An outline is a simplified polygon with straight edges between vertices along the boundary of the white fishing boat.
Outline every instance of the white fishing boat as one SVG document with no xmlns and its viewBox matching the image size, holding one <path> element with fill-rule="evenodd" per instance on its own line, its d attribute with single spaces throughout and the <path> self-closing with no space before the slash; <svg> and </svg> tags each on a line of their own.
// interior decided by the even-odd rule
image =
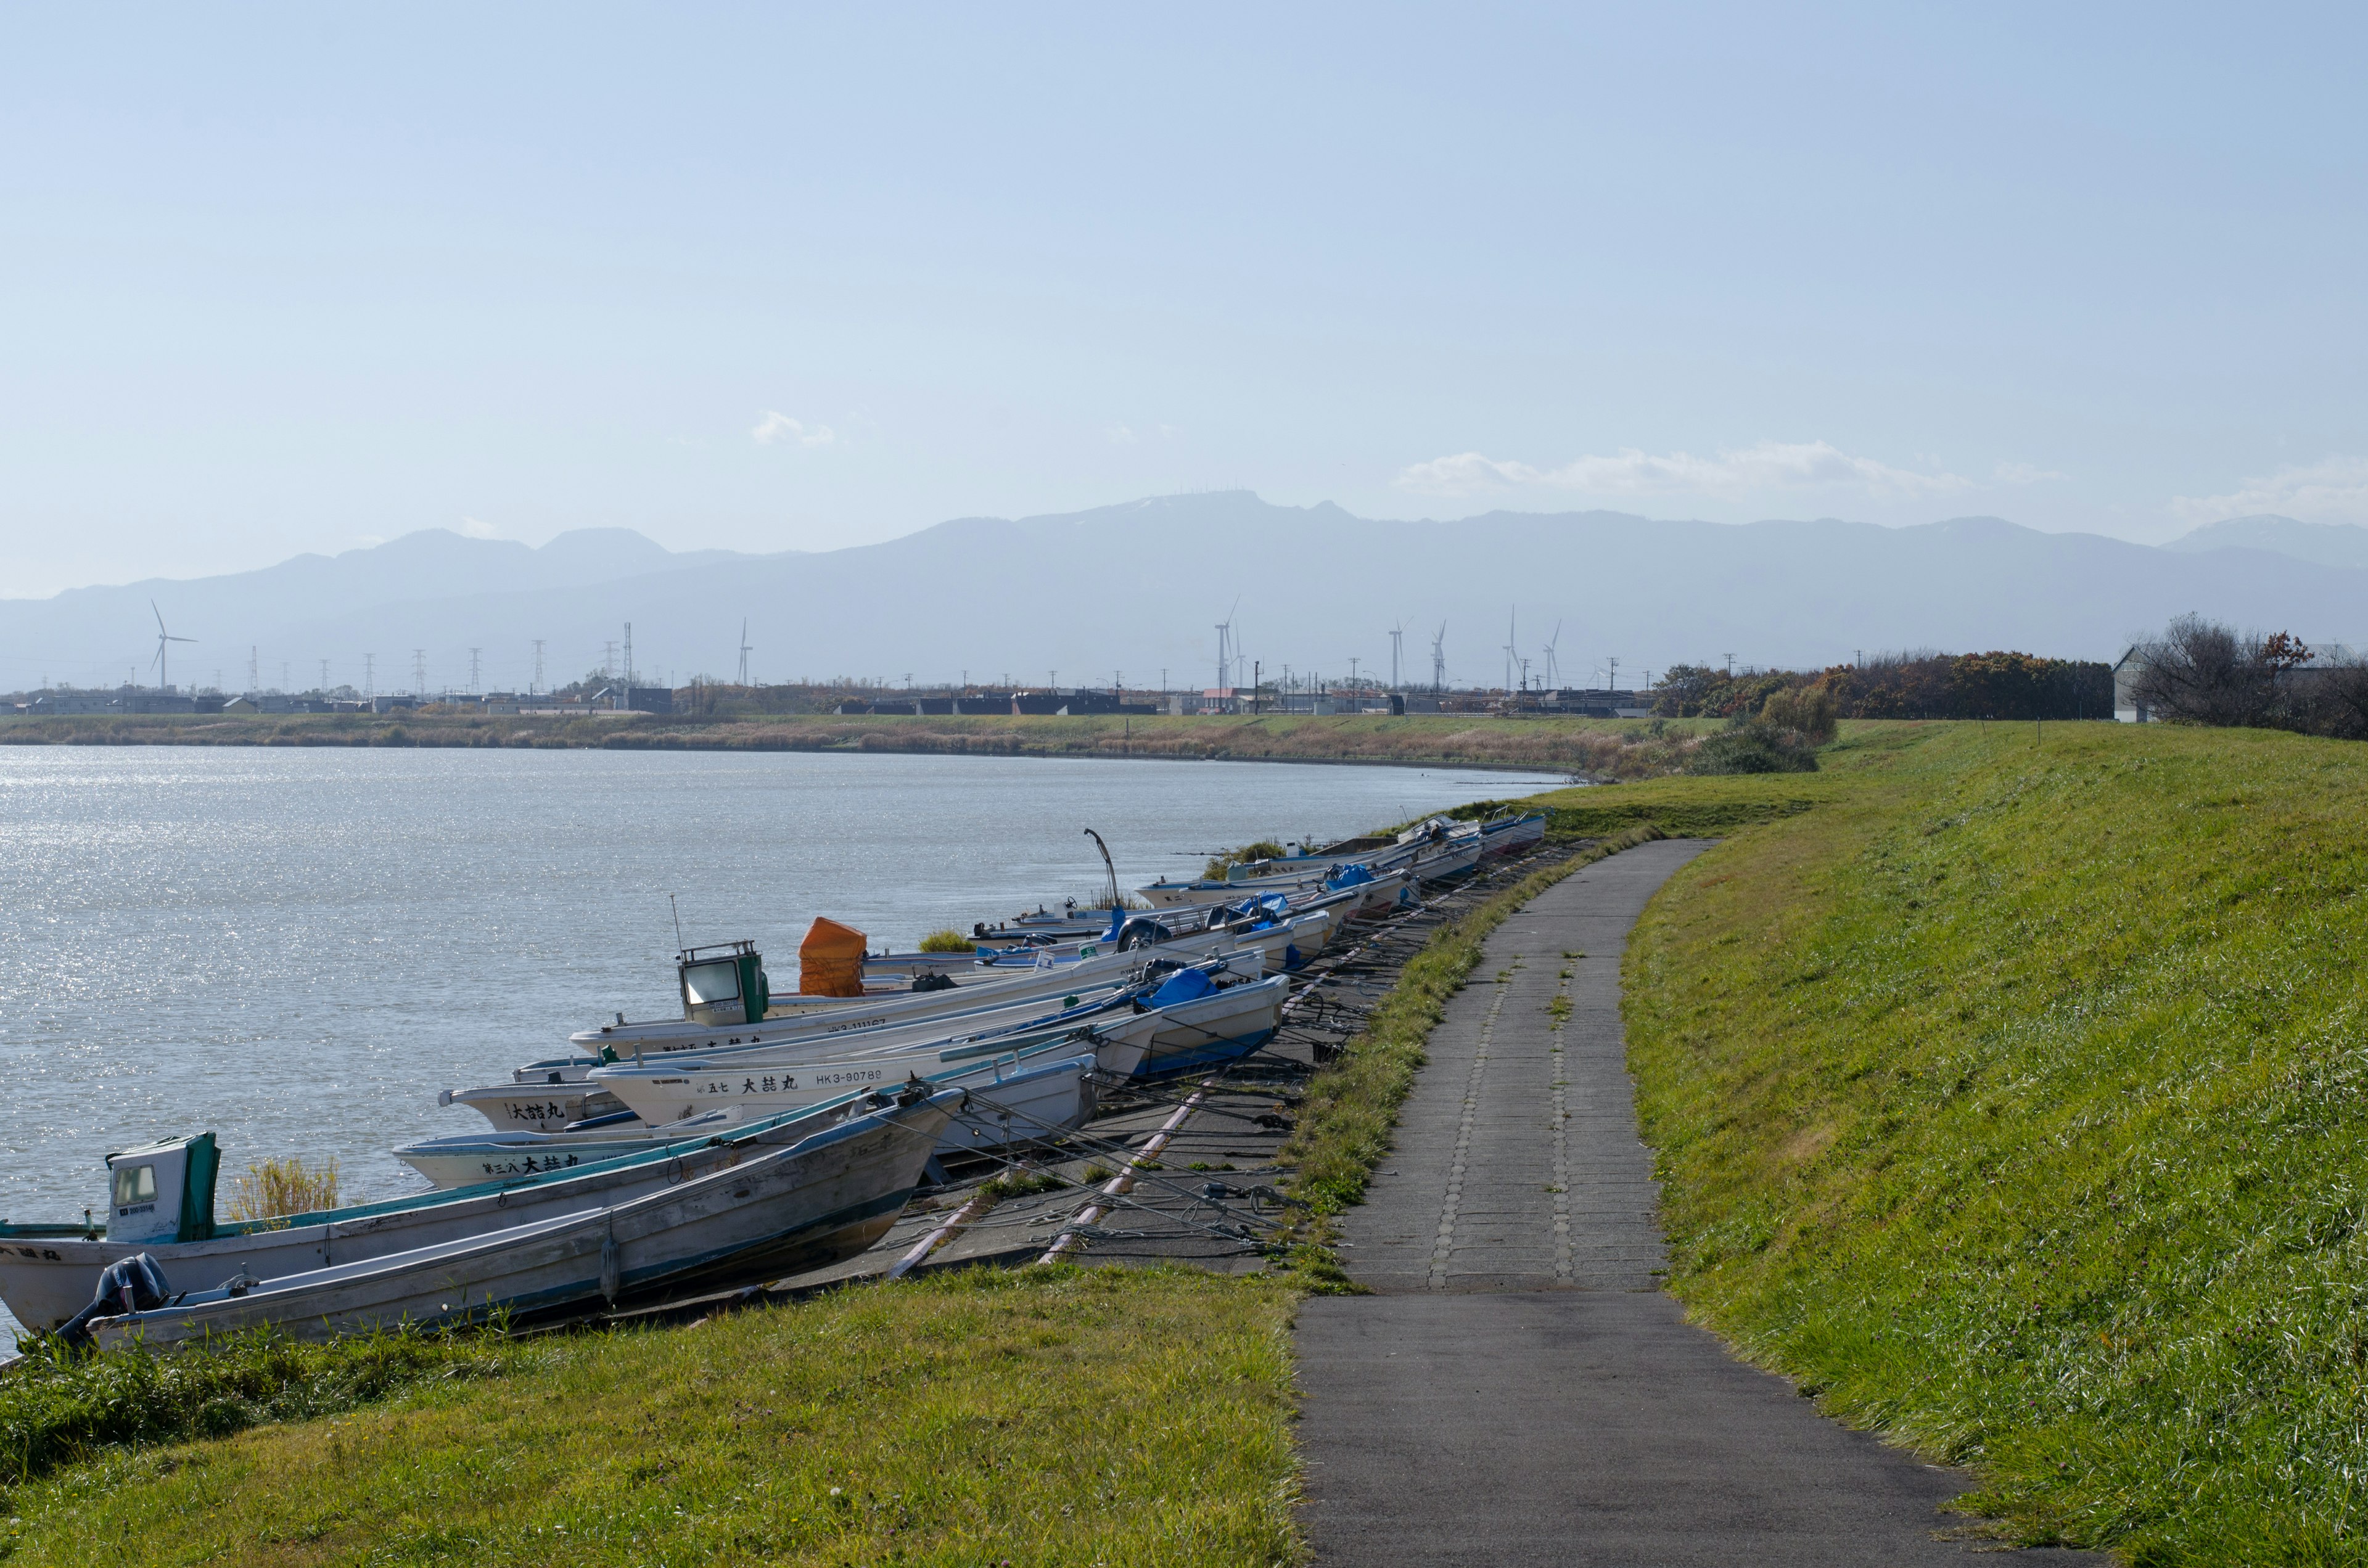
<svg viewBox="0 0 2368 1568">
<path fill-rule="evenodd" d="M 586 1081 L 591 1068 L 600 1063 L 600 1058 L 586 1056 L 533 1063 L 515 1071 L 512 1083 L 438 1091 L 438 1106 L 461 1105 L 479 1112 L 497 1130 L 549 1131 L 622 1108 L 619 1104 Z"/>
<path fill-rule="evenodd" d="M 647 1123 L 655 1126 L 734 1105 L 750 1108 L 750 1114 L 777 1114 L 814 1097 L 899 1082 L 917 1071 L 925 1054 L 945 1064 L 968 1055 L 999 1056 L 1011 1042 L 992 1040 L 962 1046 L 816 1059 L 755 1050 L 640 1063 L 620 1062 L 596 1070 L 594 1079 Z M 1143 1004 L 1144 1012 L 1094 1027 L 1110 1076 L 1157 1077 L 1239 1056 L 1264 1045 L 1279 1027 L 1289 978 L 1280 975 L 1223 987 L 1202 969 L 1173 973 Z M 933 1082 L 972 1084 L 968 1076 L 948 1076 L 942 1066 L 939 1074 L 919 1074 Z M 1131 1070 L 1121 1067 L 1118 1049 L 1139 1052 Z"/>
<path fill-rule="evenodd" d="M 573 1310 L 644 1305 L 806 1271 L 860 1251 L 887 1231 L 908 1199 L 962 1093 L 910 1096 L 779 1148 L 639 1196 L 435 1244 L 259 1281 L 237 1278 L 206 1289 L 184 1290 L 152 1310 L 99 1319 L 89 1326 L 101 1346 L 156 1348 L 267 1326 L 307 1339 L 401 1326 L 435 1327 L 495 1317 L 529 1318 Z"/>
<path fill-rule="evenodd" d="M 803 996 L 795 1006 L 777 1003 L 770 1016 L 758 1023 L 726 1028 L 683 1020 L 605 1025 L 572 1035 L 570 1043 L 579 1054 L 622 1059 L 689 1051 L 711 1051 L 745 1045 L 790 1043 L 873 1028 L 954 1018 L 965 1013 L 1049 997 L 1080 997 L 1097 988 L 1123 985 L 1145 960 L 1142 953 L 1112 953 L 1034 971 L 980 971 L 981 978 L 950 989 L 850 997 Z M 1206 933 L 1168 945 L 1157 956 L 1185 963 L 1223 957 L 1237 973 L 1253 974 L 1263 971 L 1263 954 L 1255 949 L 1244 951 L 1231 933 Z"/>
<path fill-rule="evenodd" d="M 654 1127 L 625 1112 L 617 1124 L 552 1132 L 481 1132 L 429 1139 L 397 1147 L 394 1155 L 440 1188 L 587 1165 L 687 1143 L 697 1143 L 762 1119 L 765 1113 L 753 1097 L 663 1125 Z M 970 1089 L 974 1098 L 947 1124 L 937 1148 L 940 1155 L 975 1151 L 1020 1141 L 1054 1137 L 1088 1120 L 1095 1108 L 1096 1055 L 1058 1040 L 1030 1046 L 947 1073 L 926 1075 Z"/>
<path fill-rule="evenodd" d="M 798 1117 L 726 1131 L 697 1145 L 602 1164 L 556 1163 L 454 1190 L 254 1221 L 215 1220 L 218 1153 L 212 1133 L 168 1140 L 108 1155 L 105 1167 L 112 1199 L 103 1219 L 74 1224 L 0 1223 L 0 1299 L 19 1322 L 35 1329 L 51 1329 L 87 1304 L 103 1267 L 143 1251 L 154 1256 L 174 1278 L 209 1283 L 233 1277 L 265 1279 L 478 1234 L 494 1228 L 617 1202 L 745 1159 L 750 1152 L 797 1141 L 863 1109 L 872 1096 L 854 1095 L 812 1104 Z"/>
<path fill-rule="evenodd" d="M 1116 1004 L 1144 983 L 1121 972 L 1102 977 L 1108 982 L 1053 995 L 1033 994 L 1013 1001 L 904 1022 L 889 1022 L 833 1033 L 806 1028 L 771 1030 L 759 1037 L 740 1036 L 741 1044 L 718 1043 L 712 1049 L 721 1051 L 794 1046 L 851 1051 L 887 1050 L 989 1036 L 1071 1017 L 1087 1017 L 1098 1008 Z M 612 1059 L 602 1055 L 579 1054 L 529 1063 L 514 1071 L 515 1084 L 439 1092 L 438 1105 L 463 1105 L 484 1112 L 497 1131 L 564 1131 L 570 1124 L 620 1111 L 622 1105 L 589 1081 L 591 1073 Z M 587 1108 L 575 1116 L 546 1115 L 504 1119 L 495 1112 L 531 1094 L 543 1096 L 540 1108 L 558 1111 L 572 1104 Z"/>
<path fill-rule="evenodd" d="M 1544 812 L 1530 812 L 1485 822 L 1480 825 L 1485 844 L 1484 858 L 1491 858 L 1517 852 L 1543 841 L 1549 820 Z"/>
</svg>

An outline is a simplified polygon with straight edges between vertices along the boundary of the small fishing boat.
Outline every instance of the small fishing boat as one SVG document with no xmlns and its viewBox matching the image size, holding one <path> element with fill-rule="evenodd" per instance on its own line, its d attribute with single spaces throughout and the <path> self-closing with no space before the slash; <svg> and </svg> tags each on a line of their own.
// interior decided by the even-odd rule
<svg viewBox="0 0 2368 1568">
<path fill-rule="evenodd" d="M 108 1155 L 105 1167 L 112 1199 L 102 1220 L 75 1224 L 0 1223 L 0 1299 L 19 1322 L 37 1330 L 54 1327 L 88 1302 L 102 1268 L 121 1259 L 147 1251 L 176 1279 L 268 1278 L 468 1236 L 541 1217 L 612 1203 L 748 1157 L 748 1151 L 796 1141 L 873 1105 L 871 1095 L 849 1095 L 814 1102 L 795 1118 L 724 1131 L 697 1145 L 600 1164 L 556 1161 L 454 1190 L 252 1221 L 217 1221 L 214 1210 L 220 1155 L 212 1133 L 165 1140 Z"/>
<path fill-rule="evenodd" d="M 572 1035 L 569 1042 L 579 1055 L 623 1058 L 689 1051 L 710 1051 L 744 1045 L 787 1043 L 872 1028 L 955 1017 L 965 1012 L 1048 997 L 1081 995 L 1094 987 L 1124 984 L 1144 961 L 1141 953 L 1110 953 L 1043 969 L 1021 971 L 977 970 L 973 978 L 945 988 L 882 995 L 833 996 L 803 995 L 788 1002 L 779 1001 L 765 1019 L 731 1028 L 704 1026 L 690 1020 L 604 1025 Z M 1237 972 L 1253 973 L 1262 967 L 1262 955 L 1255 949 L 1244 951 L 1231 932 L 1204 933 L 1178 941 L 1159 955 L 1186 963 L 1223 956 Z"/>
<path fill-rule="evenodd" d="M 1483 858 L 1493 858 L 1526 848 L 1543 841 L 1548 825 L 1548 817 L 1544 812 L 1511 813 L 1485 821 L 1479 825 L 1484 843 Z"/>
<path fill-rule="evenodd" d="M 782 1147 L 753 1151 L 731 1165 L 617 1201 L 358 1261 L 258 1280 L 237 1277 L 209 1289 L 184 1290 L 152 1310 L 98 1319 L 89 1326 L 101 1346 L 157 1348 L 265 1326 L 308 1339 L 400 1326 L 438 1327 L 502 1316 L 524 1320 L 588 1308 L 645 1306 L 820 1267 L 871 1245 L 892 1225 L 917 1185 L 940 1133 L 964 1097 L 960 1091 L 913 1092 Z"/>
<path fill-rule="evenodd" d="M 783 1047 L 883 1050 L 990 1035 L 1044 1023 L 1063 1016 L 1079 1016 L 1126 996 L 1144 983 L 1123 972 L 1100 977 L 1104 983 L 1050 996 L 1041 994 L 906 1022 L 878 1022 L 869 1027 L 827 1033 L 809 1028 L 771 1029 L 757 1036 L 723 1036 L 710 1045 L 714 1051 Z M 623 1107 L 589 1080 L 593 1071 L 619 1058 L 610 1054 L 576 1054 L 530 1062 L 514 1071 L 515 1084 L 439 1092 L 438 1105 L 463 1105 L 484 1112 L 497 1131 L 562 1131 L 573 1123 L 616 1113 Z M 505 1119 L 495 1112 L 529 1095 L 544 1096 L 532 1109 L 541 1112 Z M 582 1108 L 575 1116 L 563 1114 L 571 1104 Z"/>
<path fill-rule="evenodd" d="M 398 1146 L 392 1153 L 438 1187 L 451 1187 L 523 1174 L 584 1165 L 708 1139 L 756 1124 L 764 1118 L 752 1100 L 721 1107 L 666 1124 L 652 1127 L 628 1111 L 586 1127 L 551 1132 L 515 1131 L 451 1135 Z M 981 1150 L 1020 1141 L 1053 1138 L 1083 1123 L 1094 1113 L 1097 1055 L 1056 1041 L 1018 1049 L 962 1071 L 960 1085 L 973 1093 L 972 1102 L 950 1121 L 938 1142 L 939 1155 Z"/>
<path fill-rule="evenodd" d="M 1056 1040 L 1032 1046 L 1005 1036 L 962 1045 L 816 1059 L 767 1049 L 609 1065 L 597 1070 L 593 1079 L 651 1126 L 675 1122 L 719 1107 L 744 1106 L 752 1114 L 776 1114 L 814 1097 L 905 1079 L 927 1055 L 941 1064 L 937 1074 L 919 1073 L 927 1082 L 978 1086 L 968 1069 L 945 1066 L 965 1057 L 997 1058 L 1007 1051 L 1061 1049 Z M 1092 1025 L 1104 1072 L 1114 1077 L 1156 1078 L 1244 1055 L 1267 1043 L 1278 1028 L 1290 981 L 1282 974 L 1225 986 L 1206 968 L 1176 971 L 1139 1004 L 1142 1013 Z"/>
</svg>

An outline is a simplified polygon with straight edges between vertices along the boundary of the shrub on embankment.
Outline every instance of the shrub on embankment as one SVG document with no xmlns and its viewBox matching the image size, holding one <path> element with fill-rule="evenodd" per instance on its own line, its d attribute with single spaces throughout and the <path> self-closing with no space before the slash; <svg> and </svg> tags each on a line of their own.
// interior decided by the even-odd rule
<svg viewBox="0 0 2368 1568">
<path fill-rule="evenodd" d="M 2140 1563 L 2368 1561 L 2360 1476 L 2368 1467 L 2368 748 L 2255 732 L 1957 725 L 1892 733 L 1827 803 L 1740 834 L 1679 872 L 1640 923 L 1626 961 L 1626 1012 L 1644 1132 L 1658 1154 L 1675 1291 L 1752 1357 L 1798 1378 L 1837 1414 L 1976 1470 L 1982 1488 L 1968 1501 L 2021 1539 L 2116 1547 Z"/>
</svg>

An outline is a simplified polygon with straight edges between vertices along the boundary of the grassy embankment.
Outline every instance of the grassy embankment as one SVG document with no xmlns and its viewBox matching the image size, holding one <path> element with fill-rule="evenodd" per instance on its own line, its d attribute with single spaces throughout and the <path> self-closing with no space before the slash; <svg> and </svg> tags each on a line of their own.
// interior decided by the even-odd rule
<svg viewBox="0 0 2368 1568">
<path fill-rule="evenodd" d="M 1385 762 L 1531 767 L 1611 778 L 1644 778 L 1673 769 L 1705 721 L 1649 722 L 1570 719 L 1501 720 L 1482 715 L 1119 717 L 780 716 L 710 721 L 671 717 L 543 719 L 430 712 L 405 715 L 146 716 L 0 720 L 0 744 L 500 747 L 638 750 L 750 750 L 1288 761 Z"/>
<path fill-rule="evenodd" d="M 1277 1283 L 1168 1271 L 1052 1269 L 965 1274 L 840 1292 L 794 1306 L 725 1316 L 687 1328 L 507 1340 L 475 1335 L 391 1379 L 398 1392 L 365 1407 L 208 1439 L 108 1449 L 0 1494 L 0 1560 L 14 1564 L 476 1562 L 584 1568 L 610 1563 L 1269 1564 L 1292 1559 L 1287 1290 Z M 210 1420 L 235 1426 L 247 1414 L 218 1403 Z M 9 1438 L 23 1409 L 0 1402 Z M 313 1406 L 341 1403 L 334 1386 Z"/>
<path fill-rule="evenodd" d="M 1657 1151 L 1673 1245 L 1671 1289 L 1753 1358 L 1798 1377 L 1834 1414 L 1978 1471 L 1972 1503 L 2020 1540 L 2113 1546 L 2139 1563 L 2368 1561 L 2368 749 L 2268 733 L 2051 724 L 2037 744 L 2031 728 L 1964 725 L 1854 728 L 1828 756 L 1821 805 L 1738 834 L 1680 872 L 1642 921 L 1626 960 L 1626 1009 L 1645 1136 Z M 1709 779 L 1641 787 L 1688 796 Z M 1812 781 L 1735 781 L 1779 791 Z"/>
</svg>

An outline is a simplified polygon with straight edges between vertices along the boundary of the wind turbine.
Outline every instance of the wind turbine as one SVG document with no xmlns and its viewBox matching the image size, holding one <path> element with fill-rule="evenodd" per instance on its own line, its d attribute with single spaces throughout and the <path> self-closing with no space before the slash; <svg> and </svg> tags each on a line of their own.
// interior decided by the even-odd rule
<svg viewBox="0 0 2368 1568">
<path fill-rule="evenodd" d="M 1504 690 L 1509 698 L 1513 691 L 1513 665 L 1518 656 L 1516 649 L 1517 608 L 1508 608 L 1508 641 L 1503 650 L 1507 655 Z"/>
<path fill-rule="evenodd" d="M 159 674 L 159 690 L 170 689 L 167 656 L 169 642 L 194 642 L 198 640 L 170 634 L 162 619 L 161 611 L 152 597 L 152 612 L 155 617 L 159 630 L 159 646 L 154 664 Z"/>
<path fill-rule="evenodd" d="M 738 649 L 738 661 L 736 685 L 745 689 L 749 684 L 749 666 L 748 656 L 753 648 L 746 641 L 747 622 L 745 617 Z"/>
<path fill-rule="evenodd" d="M 1392 674 L 1390 689 L 1394 694 L 1400 689 L 1403 624 L 1402 620 L 1392 628 L 1389 633 L 1392 648 Z"/>
<path fill-rule="evenodd" d="M 1238 596 L 1229 610 L 1226 620 L 1217 624 L 1214 628 L 1218 634 L 1217 686 L 1220 690 L 1228 688 L 1232 683 L 1229 679 L 1231 665 L 1229 640 L 1235 613 L 1238 607 Z"/>
<path fill-rule="evenodd" d="M 1441 621 L 1432 642 L 1432 687 L 1435 692 L 1443 693 L 1446 669 L 1443 653 L 1443 636 L 1447 622 Z"/>
<path fill-rule="evenodd" d="M 1545 681 L 1547 688 L 1558 690 L 1558 672 L 1556 661 L 1556 649 L 1561 621 L 1557 619 L 1554 635 L 1544 646 Z"/>
</svg>

